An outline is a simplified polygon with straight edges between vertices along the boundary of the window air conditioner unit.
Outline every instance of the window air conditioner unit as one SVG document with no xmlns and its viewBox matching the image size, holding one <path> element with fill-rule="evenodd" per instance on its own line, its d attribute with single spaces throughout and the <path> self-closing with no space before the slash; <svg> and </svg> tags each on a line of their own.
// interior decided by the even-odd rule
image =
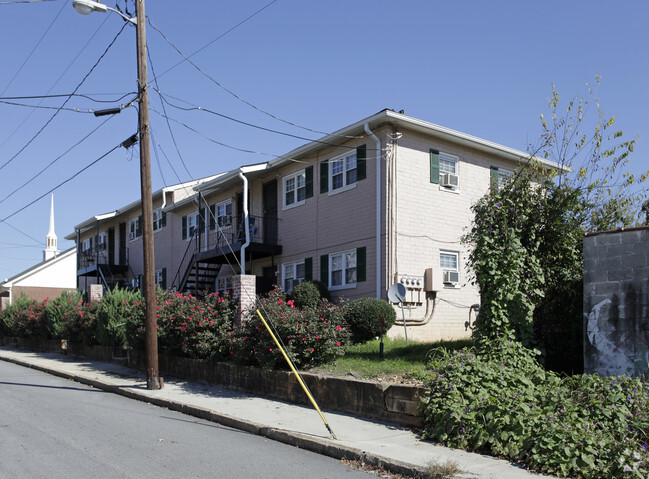
<svg viewBox="0 0 649 479">
<path fill-rule="evenodd" d="M 443 274 L 443 282 L 446 284 L 455 284 L 459 283 L 459 273 L 456 271 L 444 271 Z"/>
<path fill-rule="evenodd" d="M 457 175 L 449 173 L 444 173 L 441 177 L 441 184 L 443 187 L 447 187 L 456 188 L 459 186 L 459 178 Z"/>
</svg>

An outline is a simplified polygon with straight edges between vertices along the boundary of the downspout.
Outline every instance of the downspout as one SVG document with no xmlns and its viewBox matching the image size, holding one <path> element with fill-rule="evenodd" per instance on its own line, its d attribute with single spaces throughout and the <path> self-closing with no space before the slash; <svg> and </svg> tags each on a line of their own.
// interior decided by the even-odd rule
<svg viewBox="0 0 649 479">
<path fill-rule="evenodd" d="M 364 128 L 366 133 L 374 140 L 376 147 L 376 231 L 376 276 L 375 280 L 376 284 L 376 298 L 382 298 L 381 279 L 381 196 L 381 144 L 378 138 L 370 129 L 368 123 L 365 123 Z"/>
<path fill-rule="evenodd" d="M 245 250 L 250 244 L 249 216 L 248 213 L 248 181 L 244 174 L 240 170 L 239 176 L 243 181 L 243 211 L 245 234 L 246 241 L 241 247 L 241 274 L 246 274 L 245 263 Z"/>
<path fill-rule="evenodd" d="M 163 200 L 161 207 L 161 211 L 165 211 L 164 210 L 166 206 L 166 195 L 168 188 L 164 187 L 162 190 L 162 194 Z"/>
</svg>

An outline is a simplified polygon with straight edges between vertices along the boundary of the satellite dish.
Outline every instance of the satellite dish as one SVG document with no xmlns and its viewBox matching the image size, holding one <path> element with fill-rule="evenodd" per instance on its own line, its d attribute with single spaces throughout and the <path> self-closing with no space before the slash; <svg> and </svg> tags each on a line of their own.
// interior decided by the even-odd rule
<svg viewBox="0 0 649 479">
<path fill-rule="evenodd" d="M 406 289 L 404 285 L 400 283 L 394 283 L 389 289 L 387 293 L 388 299 L 393 303 L 401 303 L 406 295 Z"/>
</svg>

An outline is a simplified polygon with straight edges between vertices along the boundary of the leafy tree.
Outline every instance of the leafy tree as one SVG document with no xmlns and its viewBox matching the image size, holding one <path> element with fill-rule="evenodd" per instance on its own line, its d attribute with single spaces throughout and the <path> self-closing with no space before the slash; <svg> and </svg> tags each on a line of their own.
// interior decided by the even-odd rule
<svg viewBox="0 0 649 479">
<path fill-rule="evenodd" d="M 580 98 L 572 99 L 560 115 L 560 97 L 554 87 L 550 101 L 551 117 L 549 124 L 543 117 L 543 133 L 540 145 L 524 166 L 506 184 L 493 189 L 473 206 L 475 217 L 471 231 L 463 238 L 474 247 L 468 259 L 481 290 L 481 308 L 476 324 L 482 343 L 506 340 L 519 341 L 527 347 L 539 346 L 547 355 L 546 364 L 553 368 L 570 372 L 581 369 L 581 322 L 583 265 L 582 232 L 637 224 L 642 212 L 640 206 L 644 197 L 642 186 L 647 174 L 636 180 L 627 169 L 635 140 L 621 141 L 622 131 L 610 132 L 615 118 L 605 119 L 596 100 Z M 590 133 L 585 132 L 588 128 L 588 112 L 594 103 L 598 111 Z M 560 171 L 554 175 L 542 158 L 560 165 Z"/>
<path fill-rule="evenodd" d="M 642 221 L 642 206 L 646 198 L 646 189 L 643 185 L 649 175 L 649 171 L 636 178 L 628 169 L 632 153 L 637 139 L 622 140 L 623 132 L 615 129 L 615 116 L 605 117 L 595 93 L 601 79 L 597 75 L 594 88 L 587 84 L 588 95 L 571 98 L 565 107 L 554 84 L 548 105 L 550 112 L 549 120 L 542 114 L 542 133 L 538 146 L 534 149 L 535 155 L 557 163 L 562 169 L 555 180 L 557 184 L 579 189 L 587 206 L 581 225 L 586 231 L 598 231 L 637 224 Z"/>
</svg>

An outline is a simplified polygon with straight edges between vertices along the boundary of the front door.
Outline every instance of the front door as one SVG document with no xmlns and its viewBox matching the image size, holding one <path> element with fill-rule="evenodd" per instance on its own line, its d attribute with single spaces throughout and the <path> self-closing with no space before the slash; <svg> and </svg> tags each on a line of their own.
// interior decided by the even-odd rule
<svg viewBox="0 0 649 479">
<path fill-rule="evenodd" d="M 263 234 L 265 243 L 272 244 L 276 244 L 278 237 L 278 207 L 277 180 L 273 180 L 263 185 L 263 211 L 264 215 L 263 220 L 263 225 L 264 229 Z"/>
</svg>

